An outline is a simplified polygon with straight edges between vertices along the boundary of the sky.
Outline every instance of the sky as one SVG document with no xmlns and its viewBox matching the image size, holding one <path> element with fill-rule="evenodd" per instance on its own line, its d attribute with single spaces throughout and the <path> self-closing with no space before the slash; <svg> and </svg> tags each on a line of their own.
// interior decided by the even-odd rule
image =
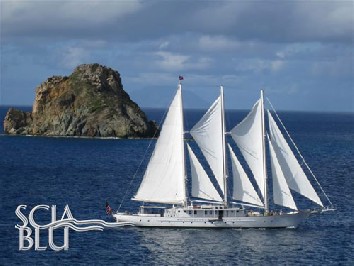
<svg viewBox="0 0 354 266">
<path fill-rule="evenodd" d="M 224 85 L 226 109 L 250 109 L 258 97 L 262 88 L 277 110 L 329 112 L 354 112 L 354 1 L 222 1 L 152 0 L 100 1 L 86 0 L 64 1 L 16 0 L 10 1 L 0 0 L 1 41 L 0 68 L 0 105 L 13 106 L 25 105 L 31 106 L 34 100 L 36 87 L 49 77 L 55 75 L 70 75 L 76 66 L 85 63 L 98 63 L 112 68 L 120 72 L 124 88 L 141 107 L 167 107 L 176 89 L 179 75 L 184 76 L 183 93 L 186 108 L 207 108 L 219 94 L 219 86 Z"/>
</svg>

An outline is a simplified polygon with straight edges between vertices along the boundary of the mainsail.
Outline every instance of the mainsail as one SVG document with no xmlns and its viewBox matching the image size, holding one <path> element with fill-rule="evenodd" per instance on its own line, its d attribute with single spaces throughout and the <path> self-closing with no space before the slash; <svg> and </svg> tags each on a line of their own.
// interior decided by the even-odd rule
<svg viewBox="0 0 354 266">
<path fill-rule="evenodd" d="M 229 152 L 230 150 L 232 164 L 233 182 L 233 191 L 232 198 L 236 200 L 244 202 L 253 204 L 259 206 L 263 206 L 263 204 L 256 192 L 253 186 L 244 170 L 242 166 L 238 160 L 230 145 L 231 144 L 228 144 Z"/>
<path fill-rule="evenodd" d="M 191 194 L 193 197 L 204 198 L 202 199 L 217 201 L 221 202 L 223 200 L 222 199 L 212 183 L 209 178 L 207 174 L 198 160 L 196 156 L 189 145 L 187 144 L 190 159 L 191 169 L 191 183 L 192 185 Z"/>
<path fill-rule="evenodd" d="M 256 102 L 251 111 L 244 120 L 243 120 L 235 127 L 231 131 L 231 135 L 234 140 L 239 148 L 242 154 L 249 166 L 252 172 L 263 197 L 265 197 L 265 174 L 264 167 L 263 136 L 263 130 L 262 126 L 263 122 L 263 103 L 262 98 Z"/>
<path fill-rule="evenodd" d="M 323 207 L 323 205 L 320 199 L 309 181 L 290 148 L 269 111 L 268 110 L 269 123 L 269 127 L 270 135 L 274 150 L 275 153 L 282 171 L 286 179 L 289 188 L 299 193 L 313 201 L 319 205 Z"/>
<path fill-rule="evenodd" d="M 223 193 L 225 194 L 224 187 L 224 154 L 223 143 L 224 135 L 223 120 L 222 99 L 220 95 L 201 119 L 190 131 L 190 133 L 197 143 L 210 166 L 219 185 Z"/>
<path fill-rule="evenodd" d="M 297 210 L 297 208 L 291 193 L 288 186 L 282 170 L 277 159 L 273 146 L 272 141 L 268 138 L 269 147 L 271 160 L 271 165 L 273 184 L 273 202 L 276 204 L 287 207 L 294 210 Z"/>
<path fill-rule="evenodd" d="M 170 203 L 180 203 L 184 202 L 186 198 L 185 179 L 184 152 L 184 139 L 182 98 L 181 91 L 181 85 L 179 85 L 175 96 L 170 106 L 159 137 L 156 143 L 155 149 L 146 170 L 143 180 L 137 193 L 133 199 L 134 200 L 149 202 Z"/>
</svg>

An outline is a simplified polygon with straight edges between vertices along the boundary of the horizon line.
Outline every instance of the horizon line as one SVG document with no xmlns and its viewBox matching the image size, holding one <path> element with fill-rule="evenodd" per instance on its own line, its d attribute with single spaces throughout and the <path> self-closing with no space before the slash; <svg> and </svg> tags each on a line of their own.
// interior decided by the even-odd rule
<svg viewBox="0 0 354 266">
<path fill-rule="evenodd" d="M 354 114 L 354 110 L 352 111 L 332 110 L 298 110 L 288 109 L 290 110 L 284 109 L 278 109 L 277 112 L 289 112 L 310 113 L 331 113 L 350 114 Z M 0 108 L 33 108 L 33 106 L 27 105 L 9 105 L 5 104 L 7 105 L 0 105 Z M 156 109 L 165 110 L 169 107 L 159 107 L 143 106 L 139 106 L 140 109 Z M 241 108 L 227 108 L 224 110 L 237 111 L 248 111 L 252 108 L 247 109 Z M 196 108 L 191 107 L 187 107 L 183 109 L 186 110 L 207 110 L 208 108 L 209 107 L 202 108 L 204 107 Z"/>
</svg>

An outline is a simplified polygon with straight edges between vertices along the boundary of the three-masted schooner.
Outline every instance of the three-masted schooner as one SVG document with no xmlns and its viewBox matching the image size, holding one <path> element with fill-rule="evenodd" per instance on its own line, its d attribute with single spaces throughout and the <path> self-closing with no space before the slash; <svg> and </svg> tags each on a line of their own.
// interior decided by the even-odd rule
<svg viewBox="0 0 354 266">
<path fill-rule="evenodd" d="M 327 210 L 310 182 L 276 123 L 269 109 L 267 113 L 269 126 L 266 132 L 263 92 L 248 115 L 237 125 L 230 132 L 226 132 L 225 123 L 223 91 L 223 87 L 220 88 L 220 95 L 200 120 L 189 132 L 199 147 L 209 166 L 214 178 L 213 183 L 189 144 L 185 142 L 185 135 L 183 114 L 182 87 L 180 82 L 176 93 L 169 108 L 153 153 L 150 159 L 141 184 L 136 194 L 132 199 L 146 203 L 157 203 L 170 205 L 170 207 L 160 207 L 145 205 L 141 206 L 139 212 L 135 214 L 119 212 L 113 214 L 117 222 L 128 222 L 135 226 L 154 227 L 190 227 L 213 228 L 273 228 L 296 227 L 314 211 L 310 210 L 299 210 L 292 195 L 291 190 L 295 191 L 320 206 L 316 212 Z M 273 187 L 273 203 L 283 207 L 289 211 L 272 211 L 269 207 L 266 149 L 269 150 Z M 253 185 L 230 144 L 226 142 L 226 137 L 229 133 L 252 173 L 253 179 Z M 228 189 L 227 157 L 229 153 L 231 162 L 233 187 Z M 187 152 L 189 157 L 191 188 L 187 194 L 187 169 L 186 156 Z M 332 205 L 319 183 L 317 183 L 327 201 Z M 203 199 L 201 201 L 192 201 L 191 198 Z"/>
</svg>

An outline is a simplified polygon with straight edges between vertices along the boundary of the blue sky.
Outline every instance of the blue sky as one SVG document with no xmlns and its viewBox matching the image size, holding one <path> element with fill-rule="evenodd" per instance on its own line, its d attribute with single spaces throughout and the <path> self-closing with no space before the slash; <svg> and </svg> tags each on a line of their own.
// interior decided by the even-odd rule
<svg viewBox="0 0 354 266">
<path fill-rule="evenodd" d="M 323 111 L 354 111 L 354 1 L 348 1 L 165 1 L 159 0 L 96 1 L 85 0 L 67 1 L 1 1 L 1 88 L 0 105 L 32 105 L 36 87 L 48 77 L 54 75 L 69 75 L 78 64 L 96 62 L 118 70 L 121 74 L 124 88 L 141 107 L 167 107 L 175 90 L 179 74 L 184 76 L 184 96 L 187 107 L 207 107 L 218 94 L 218 85 L 224 85 L 226 108 L 239 109 L 249 109 L 259 96 L 259 90 L 263 89 L 278 110 Z"/>
</svg>

